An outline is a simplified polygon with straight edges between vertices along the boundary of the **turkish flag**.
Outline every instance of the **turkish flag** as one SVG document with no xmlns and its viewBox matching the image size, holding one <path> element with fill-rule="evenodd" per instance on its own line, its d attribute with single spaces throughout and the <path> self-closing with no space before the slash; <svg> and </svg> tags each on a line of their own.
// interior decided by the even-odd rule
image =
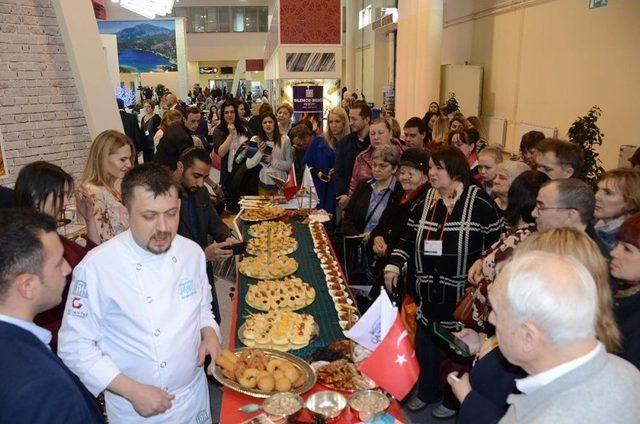
<svg viewBox="0 0 640 424">
<path fill-rule="evenodd" d="M 359 366 L 359 370 L 374 381 L 382 388 L 399 400 L 403 399 L 411 390 L 418 378 L 420 369 L 414 350 L 411 345 L 408 335 L 399 314 L 385 337 L 372 354 Z"/>
<path fill-rule="evenodd" d="M 284 195 L 287 200 L 291 200 L 295 197 L 298 190 L 297 187 L 294 165 L 292 164 L 287 180 L 284 187 Z"/>
</svg>

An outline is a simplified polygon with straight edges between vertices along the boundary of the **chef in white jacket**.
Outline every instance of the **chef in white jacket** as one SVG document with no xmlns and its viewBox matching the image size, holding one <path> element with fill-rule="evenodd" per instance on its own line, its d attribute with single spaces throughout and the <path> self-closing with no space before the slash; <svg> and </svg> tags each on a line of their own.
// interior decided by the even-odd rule
<svg viewBox="0 0 640 424">
<path fill-rule="evenodd" d="M 169 170 L 155 163 L 148 163 L 130 170 L 122 181 L 122 199 L 126 209 L 124 222 L 129 224 L 129 229 L 92 250 L 75 269 L 59 336 L 59 356 L 95 396 L 104 390 L 108 418 L 111 423 L 151 422 L 156 423 L 211 423 L 208 387 L 203 366 L 205 356 L 215 357 L 220 350 L 218 326 L 211 311 L 211 290 L 206 273 L 204 252 L 196 243 L 177 235 L 180 201 L 178 194 L 179 186 Z"/>
</svg>

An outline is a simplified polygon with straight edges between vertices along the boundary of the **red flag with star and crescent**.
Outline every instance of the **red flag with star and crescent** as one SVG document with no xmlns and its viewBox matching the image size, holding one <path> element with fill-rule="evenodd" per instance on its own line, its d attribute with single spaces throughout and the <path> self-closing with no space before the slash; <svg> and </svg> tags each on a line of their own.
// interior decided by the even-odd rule
<svg viewBox="0 0 640 424">
<path fill-rule="evenodd" d="M 411 390 L 418 379 L 420 368 L 406 331 L 399 314 L 393 324 L 382 341 L 370 356 L 359 365 L 359 370 L 374 381 L 382 388 L 399 400 L 403 399 Z"/>
<path fill-rule="evenodd" d="M 287 200 L 291 200 L 295 197 L 298 190 L 297 188 L 297 184 L 294 165 L 292 164 L 289 174 L 284 187 L 284 195 Z"/>
</svg>

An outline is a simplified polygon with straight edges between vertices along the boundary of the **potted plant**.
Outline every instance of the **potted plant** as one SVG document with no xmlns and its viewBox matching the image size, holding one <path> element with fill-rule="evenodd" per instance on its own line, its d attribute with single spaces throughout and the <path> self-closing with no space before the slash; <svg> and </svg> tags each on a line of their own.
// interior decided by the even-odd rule
<svg viewBox="0 0 640 424">
<path fill-rule="evenodd" d="M 171 92 L 162 84 L 157 84 L 156 88 L 155 90 L 158 97 L 159 98 L 160 98 L 166 94 L 168 94 Z"/>
<path fill-rule="evenodd" d="M 597 124 L 597 120 L 602 114 L 602 110 L 597 106 L 593 106 L 585 116 L 578 117 L 573 123 L 568 131 L 569 140 L 581 148 L 584 155 L 584 164 L 580 174 L 575 176 L 589 183 L 595 190 L 597 187 L 597 181 L 604 171 L 596 147 L 602 145 L 604 135 L 599 128 Z"/>
</svg>

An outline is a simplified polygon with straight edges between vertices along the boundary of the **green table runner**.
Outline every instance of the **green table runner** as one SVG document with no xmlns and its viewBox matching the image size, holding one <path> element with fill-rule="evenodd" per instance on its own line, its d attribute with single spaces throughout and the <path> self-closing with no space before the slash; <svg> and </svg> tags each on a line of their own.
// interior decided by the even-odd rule
<svg viewBox="0 0 640 424">
<path fill-rule="evenodd" d="M 294 228 L 294 236 L 298 243 L 298 249 L 293 253 L 289 255 L 296 259 L 299 265 L 298 270 L 293 274 L 313 287 L 316 292 L 316 298 L 312 304 L 295 312 L 308 313 L 313 316 L 320 329 L 320 333 L 306 348 L 290 351 L 290 353 L 307 359 L 315 349 L 345 338 L 341 328 L 338 323 L 338 316 L 332 299 L 328 292 L 324 272 L 320 266 L 320 262 L 314 250 L 313 240 L 307 225 L 289 222 Z M 255 284 L 257 280 L 238 274 L 238 294 L 237 324 L 236 331 L 244 323 L 247 316 L 252 313 L 261 313 L 246 303 L 245 299 L 249 284 Z M 252 237 L 248 235 L 248 225 L 243 224 L 242 228 L 244 240 L 247 241 Z M 236 332 L 236 348 L 245 346 L 240 342 Z"/>
</svg>

